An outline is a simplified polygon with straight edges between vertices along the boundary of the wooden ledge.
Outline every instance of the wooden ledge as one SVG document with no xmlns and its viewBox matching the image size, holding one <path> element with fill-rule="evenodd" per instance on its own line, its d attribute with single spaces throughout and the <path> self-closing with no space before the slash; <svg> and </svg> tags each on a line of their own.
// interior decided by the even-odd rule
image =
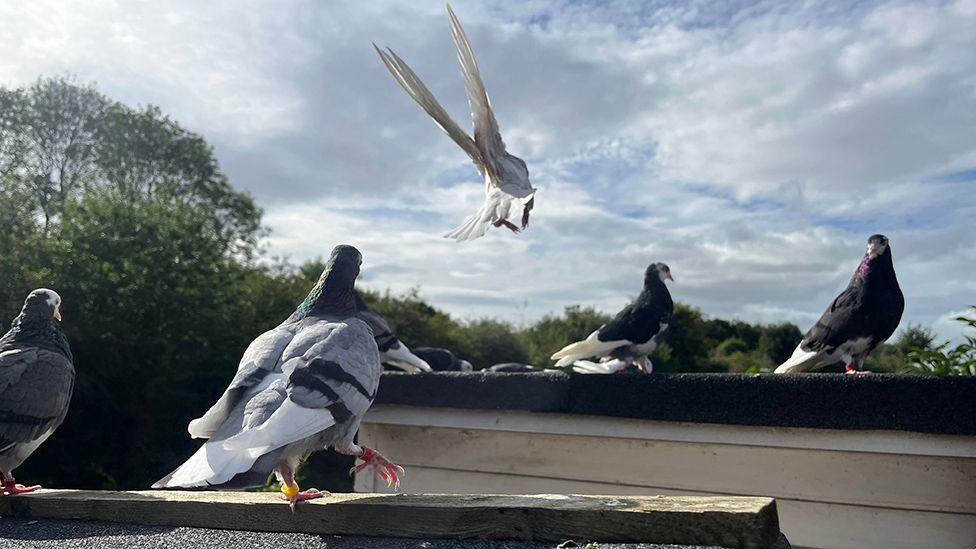
<svg viewBox="0 0 976 549">
<path fill-rule="evenodd" d="M 336 494 L 301 504 L 294 515 L 276 493 L 197 491 L 150 491 L 128 492 L 64 490 L 51 489 L 19 496 L 0 496 L 0 516 L 111 521 L 149 525 L 184 526 L 238 530 L 380 537 L 562 541 L 635 542 L 739 548 L 770 548 L 780 535 L 775 500 L 757 497 L 715 497 L 539 495 L 433 495 Z"/>
</svg>

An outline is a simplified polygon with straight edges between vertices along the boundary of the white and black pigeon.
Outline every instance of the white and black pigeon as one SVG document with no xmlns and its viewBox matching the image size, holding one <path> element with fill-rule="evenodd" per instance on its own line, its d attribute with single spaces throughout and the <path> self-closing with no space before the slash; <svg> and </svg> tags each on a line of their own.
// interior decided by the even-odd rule
<svg viewBox="0 0 976 549">
<path fill-rule="evenodd" d="M 836 297 L 821 317 L 807 333 L 789 358 L 776 369 L 774 373 L 796 373 L 814 370 L 843 361 L 847 373 L 862 373 L 865 361 L 871 352 L 894 333 L 900 321 L 905 306 L 904 297 L 896 278 L 888 239 L 884 235 L 876 234 L 869 238 L 866 252 L 845 290 Z"/>
<path fill-rule="evenodd" d="M 474 123 L 474 139 L 470 136 L 452 119 L 417 75 L 392 49 L 382 50 L 373 44 L 384 63 L 399 84 L 456 143 L 469 155 L 485 182 L 485 200 L 480 210 L 444 237 L 462 241 L 473 240 L 484 235 L 490 227 L 505 227 L 516 233 L 520 231 L 520 227 L 509 221 L 521 214 L 521 229 L 527 228 L 536 190 L 530 184 L 528 170 L 524 161 L 506 151 L 471 45 L 455 14 L 448 5 L 450 22 Z"/>
<path fill-rule="evenodd" d="M 556 361 L 556 368 L 582 361 L 578 366 L 588 366 L 600 364 L 581 360 L 592 357 L 604 359 L 606 363 L 614 365 L 614 369 L 603 372 L 584 372 L 589 373 L 610 373 L 634 364 L 649 374 L 652 369 L 648 356 L 663 342 L 673 316 L 673 301 L 664 281 L 673 279 L 669 267 L 663 263 L 652 263 L 646 268 L 643 288 L 637 299 L 618 313 L 615 318 L 592 333 L 585 340 L 570 344 L 551 356 Z"/>
<path fill-rule="evenodd" d="M 57 293 L 48 289 L 36 289 L 29 294 L 19 316 L 15 318 L 9 331 L 0 340 L 0 472 L 3 476 L 2 491 L 5 495 L 37 491 L 41 486 L 24 486 L 17 483 L 12 474 L 62 423 L 67 413 L 72 393 L 75 374 L 72 354 L 66 337 L 59 324 L 61 299 Z"/>
<path fill-rule="evenodd" d="M 356 291 L 356 304 L 358 311 L 357 316 L 366 322 L 370 327 L 379 350 L 381 363 L 395 366 L 399 369 L 410 373 L 429 372 L 433 371 L 428 363 L 414 354 L 403 342 L 399 340 L 385 319 L 378 313 L 370 308 Z"/>
<path fill-rule="evenodd" d="M 190 459 L 155 484 L 152 488 L 229 487 L 263 485 L 271 471 L 277 476 L 283 496 L 293 508 L 298 501 L 321 497 L 326 493 L 313 489 L 300 491 L 293 474 L 304 455 L 332 446 L 339 453 L 355 456 L 364 461 L 354 471 L 370 468 L 389 484 L 398 486 L 401 469 L 374 450 L 353 443 L 360 421 L 375 397 L 381 373 L 378 349 L 369 326 L 357 316 L 354 286 L 363 258 L 356 248 L 342 244 L 333 250 L 321 277 L 297 310 L 283 323 L 255 339 L 245 351 L 235 377 L 218 401 L 201 417 L 190 422 L 188 429 L 192 437 L 209 439 Z"/>
</svg>

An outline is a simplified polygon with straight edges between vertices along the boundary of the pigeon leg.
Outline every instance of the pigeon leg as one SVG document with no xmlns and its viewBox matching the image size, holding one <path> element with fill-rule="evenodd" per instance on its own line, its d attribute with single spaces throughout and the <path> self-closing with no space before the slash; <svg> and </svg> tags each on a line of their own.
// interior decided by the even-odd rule
<svg viewBox="0 0 976 549">
<path fill-rule="evenodd" d="M 523 230 L 528 226 L 529 222 L 529 216 L 533 206 L 534 206 L 534 197 L 524 205 L 522 219 L 522 228 Z"/>
<path fill-rule="evenodd" d="M 3 472 L 3 484 L 2 493 L 11 495 L 34 492 L 40 489 L 41 485 L 27 486 L 17 484 L 13 476 L 8 472 Z"/>
<path fill-rule="evenodd" d="M 280 460 L 278 468 L 282 484 L 280 489 L 282 493 L 282 499 L 289 501 L 289 506 L 293 513 L 298 502 L 313 499 L 320 498 L 331 494 L 326 491 L 322 491 L 312 488 L 302 491 L 294 480 L 293 472 L 289 463 L 285 460 Z"/>
<path fill-rule="evenodd" d="M 340 449 L 336 449 L 341 453 L 355 455 L 364 462 L 350 469 L 350 474 L 359 472 L 367 468 L 371 469 L 374 473 L 387 483 L 388 487 L 393 487 L 395 491 L 400 489 L 400 480 L 399 475 L 405 474 L 404 468 L 392 462 L 374 450 L 366 446 L 358 447 L 352 444 L 350 448 Z"/>
<path fill-rule="evenodd" d="M 511 230 L 512 232 L 517 234 L 521 231 L 517 226 L 506 219 L 501 219 L 494 223 L 494 227 L 499 227 L 504 226 Z"/>
<path fill-rule="evenodd" d="M 868 371 L 858 369 L 857 367 L 851 364 L 845 364 L 845 374 L 862 375 L 866 375 L 871 373 Z"/>
</svg>

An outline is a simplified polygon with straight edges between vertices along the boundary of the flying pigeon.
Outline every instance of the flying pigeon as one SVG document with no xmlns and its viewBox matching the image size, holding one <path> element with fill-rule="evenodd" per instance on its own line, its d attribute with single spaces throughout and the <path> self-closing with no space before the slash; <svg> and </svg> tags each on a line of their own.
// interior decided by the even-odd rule
<svg viewBox="0 0 976 549">
<path fill-rule="evenodd" d="M 474 123 L 474 138 L 470 137 L 447 113 L 412 69 L 391 49 L 384 51 L 373 44 L 383 62 L 400 85 L 455 142 L 469 155 L 485 182 L 485 200 L 481 209 L 462 224 L 444 236 L 459 241 L 473 240 L 484 235 L 490 226 L 507 228 L 518 234 L 520 227 L 509 221 L 521 212 L 521 229 L 526 229 L 534 202 L 535 190 L 530 183 L 528 170 L 523 160 L 507 152 L 469 41 L 457 17 L 448 5 L 451 26 Z"/>
<path fill-rule="evenodd" d="M 378 348 L 368 325 L 357 316 L 354 284 L 360 271 L 362 256 L 356 248 L 342 244 L 334 249 L 320 278 L 296 311 L 283 323 L 255 339 L 245 351 L 237 373 L 219 400 L 201 417 L 190 422 L 188 430 L 192 437 L 209 439 L 193 456 L 171 473 L 154 484 L 153 488 L 263 485 L 271 471 L 281 484 L 281 492 L 294 511 L 296 502 L 321 497 L 326 493 L 313 489 L 300 491 L 293 474 L 304 455 L 332 446 L 337 452 L 358 457 L 364 462 L 351 470 L 357 472 L 368 467 L 389 484 L 398 487 L 403 469 L 370 448 L 353 443 L 361 419 L 373 401 L 381 373 Z"/>
<path fill-rule="evenodd" d="M 59 324 L 61 299 L 57 293 L 48 289 L 36 289 L 29 294 L 19 316 L 15 318 L 9 331 L 0 340 L 0 472 L 3 476 L 2 492 L 8 494 L 33 492 L 41 487 L 18 485 L 11 472 L 30 456 L 62 423 L 66 415 L 71 397 L 75 373 L 68 341 Z"/>
<path fill-rule="evenodd" d="M 664 281 L 673 279 L 669 267 L 662 263 L 652 263 L 646 269 L 643 289 L 637 299 L 618 313 L 614 319 L 589 335 L 585 340 L 568 345 L 551 356 L 552 360 L 557 360 L 556 367 L 562 367 L 590 357 L 619 359 L 621 368 L 635 364 L 649 374 L 652 368 L 648 356 L 664 341 L 673 313 L 673 301 Z"/>
<path fill-rule="evenodd" d="M 399 340 L 385 319 L 377 312 L 369 308 L 357 291 L 355 297 L 358 311 L 357 316 L 368 324 L 372 331 L 379 350 L 381 363 L 393 365 L 400 369 L 411 373 L 428 372 L 433 371 L 428 363 L 414 354 L 406 345 Z"/>
<path fill-rule="evenodd" d="M 841 361 L 845 363 L 846 373 L 868 373 L 863 371 L 864 362 L 871 352 L 894 333 L 900 321 L 905 305 L 904 298 L 896 278 L 888 238 L 876 233 L 869 238 L 866 252 L 845 290 L 837 296 L 815 325 L 807 332 L 789 359 L 775 369 L 775 373 L 794 373 L 811 371 Z"/>
</svg>

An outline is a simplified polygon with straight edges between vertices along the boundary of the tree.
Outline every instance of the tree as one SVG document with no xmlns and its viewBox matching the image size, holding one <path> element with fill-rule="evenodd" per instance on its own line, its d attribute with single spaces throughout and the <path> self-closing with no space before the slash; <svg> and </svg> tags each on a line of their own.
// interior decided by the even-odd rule
<svg viewBox="0 0 976 549">
<path fill-rule="evenodd" d="M 929 347 L 913 347 L 908 353 L 908 364 L 904 371 L 911 373 L 917 373 L 931 375 L 976 375 L 976 333 L 964 335 L 964 342 L 954 346 L 948 341 L 931 348 L 930 332 L 923 334 L 909 334 L 908 338 L 923 342 L 928 338 Z M 976 331 L 976 306 L 970 306 L 972 316 L 960 315 L 954 319 L 964 324 L 969 328 Z"/>
<path fill-rule="evenodd" d="M 547 315 L 531 326 L 523 330 L 520 334 L 528 355 L 527 359 L 531 364 L 541 367 L 552 367 L 551 355 L 566 345 L 584 339 L 591 333 L 610 320 L 611 316 L 597 311 L 592 308 L 582 308 L 578 306 L 570 306 L 566 308 L 561 316 Z"/>
<path fill-rule="evenodd" d="M 790 357 L 793 351 L 802 339 L 803 335 L 797 326 L 791 323 L 786 322 L 778 324 L 762 326 L 758 343 L 758 352 L 775 364 L 780 364 Z"/>
</svg>

